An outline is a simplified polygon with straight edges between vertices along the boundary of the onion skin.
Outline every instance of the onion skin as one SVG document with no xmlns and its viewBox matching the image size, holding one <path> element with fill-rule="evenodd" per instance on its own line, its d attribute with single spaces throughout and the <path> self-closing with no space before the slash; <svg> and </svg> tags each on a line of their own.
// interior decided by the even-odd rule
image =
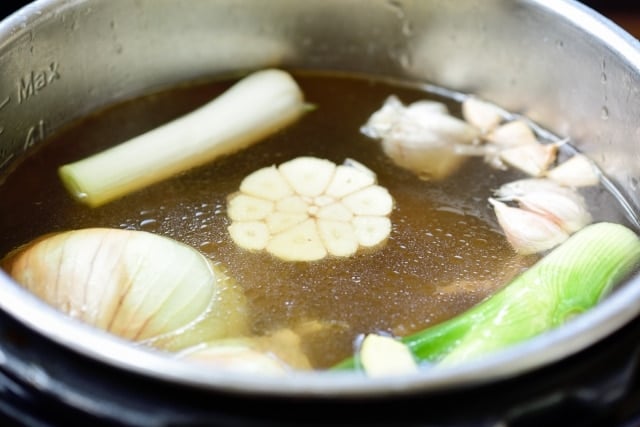
<svg viewBox="0 0 640 427">
<path fill-rule="evenodd" d="M 195 330 L 199 338 L 213 339 L 243 333 L 247 330 L 243 297 L 224 274 L 214 268 L 210 261 L 193 248 L 168 238 L 146 232 L 103 228 L 89 228 L 45 235 L 15 250 L 2 260 L 1 266 L 21 285 L 51 305 L 74 318 L 132 341 L 158 340 L 160 347 L 174 350 L 178 347 L 191 345 L 193 340 L 186 337 L 170 340 L 167 336 L 183 330 Z M 225 313 L 224 319 L 215 320 L 215 314 L 221 311 Z M 203 322 L 209 326 L 204 331 L 194 326 Z"/>
</svg>

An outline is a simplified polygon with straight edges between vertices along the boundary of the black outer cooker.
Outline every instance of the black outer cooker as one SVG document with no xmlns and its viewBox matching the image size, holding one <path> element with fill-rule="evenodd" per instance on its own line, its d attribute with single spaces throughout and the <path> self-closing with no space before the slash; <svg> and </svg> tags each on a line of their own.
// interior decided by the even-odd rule
<svg viewBox="0 0 640 427">
<path fill-rule="evenodd" d="M 527 375 L 485 386 L 471 386 L 447 392 L 349 400 L 277 398 L 222 393 L 202 392 L 152 380 L 96 363 L 32 332 L 6 315 L 0 315 L 0 425 L 5 426 L 234 426 L 313 426 L 336 425 L 371 426 L 385 425 L 437 427 L 526 427 L 530 426 L 597 427 L 640 427 L 640 318 L 586 351 Z"/>
<path fill-rule="evenodd" d="M 488 385 L 470 386 L 453 391 L 362 399 L 300 399 L 214 393 L 157 381 L 95 362 L 31 331 L 0 311 L 0 426 L 200 426 L 375 425 L 456 427 L 461 426 L 530 426 L 631 427 L 640 426 L 640 319 L 635 320 L 597 344 L 573 356 L 532 373 Z M 0 16 L 5 16 L 27 2 L 2 2 Z M 607 7 L 616 6 L 615 2 L 607 2 Z"/>
</svg>

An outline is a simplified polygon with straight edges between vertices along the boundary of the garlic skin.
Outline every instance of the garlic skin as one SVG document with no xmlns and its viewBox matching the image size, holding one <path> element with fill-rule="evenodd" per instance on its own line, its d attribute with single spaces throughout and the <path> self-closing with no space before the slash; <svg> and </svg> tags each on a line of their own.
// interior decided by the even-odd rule
<svg viewBox="0 0 640 427">
<path fill-rule="evenodd" d="M 441 180 L 456 172 L 467 158 L 455 150 L 456 145 L 469 145 L 479 140 L 480 131 L 468 123 L 449 114 L 445 104 L 429 101 L 419 101 L 406 106 L 396 96 L 390 96 L 384 103 L 381 109 L 373 113 L 368 120 L 361 128 L 361 132 L 371 138 L 380 140 L 384 151 L 397 165 L 413 172 L 425 179 Z"/>
<path fill-rule="evenodd" d="M 530 255 L 548 250 L 564 242 L 570 235 L 553 221 L 544 216 L 522 209 L 510 206 L 493 198 L 489 198 L 489 201 L 494 208 L 498 222 L 503 230 L 507 239 L 516 252 L 523 255 Z"/>
<path fill-rule="evenodd" d="M 249 175 L 242 181 L 239 191 L 229 196 L 227 212 L 232 222 L 228 228 L 232 240 L 239 246 L 247 250 L 258 251 L 263 250 L 285 261 L 314 261 L 330 256 L 345 257 L 353 255 L 362 247 L 374 247 L 383 244 L 391 232 L 390 214 L 393 208 L 393 199 L 386 189 L 376 184 L 376 175 L 360 163 L 350 160 L 338 166 L 328 160 L 311 157 L 298 157 L 280 165 L 263 168 Z"/>
<path fill-rule="evenodd" d="M 165 237 L 141 231 L 95 228 L 90 228 L 47 235 L 15 250 L 2 261 L 2 267 L 21 285 L 51 305 L 74 318 L 129 340 L 141 342 L 165 337 L 165 344 L 157 347 L 171 349 L 192 344 L 192 339 L 206 337 L 210 339 L 245 333 L 247 329 L 244 296 L 228 277 L 195 249 Z M 184 330 L 189 331 L 176 337 L 166 337 Z"/>
<path fill-rule="evenodd" d="M 499 222 L 508 239 L 516 251 L 523 254 L 533 253 L 549 249 L 562 242 L 569 236 L 592 222 L 592 217 L 588 210 L 585 200 L 575 189 L 563 186 L 549 179 L 541 178 L 529 178 L 506 183 L 494 192 L 496 197 L 489 200 L 494 207 Z M 511 207 L 502 202 L 517 202 L 518 207 Z"/>
</svg>

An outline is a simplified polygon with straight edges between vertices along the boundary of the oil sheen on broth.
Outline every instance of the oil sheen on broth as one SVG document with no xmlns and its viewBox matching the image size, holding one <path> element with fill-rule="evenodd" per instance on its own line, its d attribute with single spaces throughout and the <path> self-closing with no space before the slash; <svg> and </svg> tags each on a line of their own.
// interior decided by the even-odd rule
<svg viewBox="0 0 640 427">
<path fill-rule="evenodd" d="M 458 314 L 488 296 L 537 259 L 516 255 L 501 233 L 487 198 L 500 184 L 521 177 L 511 172 L 495 171 L 476 158 L 469 161 L 461 172 L 442 183 L 427 182 L 394 165 L 383 153 L 378 142 L 361 135 L 359 128 L 390 94 L 396 94 L 406 103 L 427 97 L 447 103 L 452 112 L 459 112 L 459 105 L 414 88 L 359 77 L 316 73 L 293 73 L 309 101 L 318 107 L 292 126 L 250 148 L 96 209 L 79 205 L 65 191 L 56 175 L 57 166 L 79 159 L 134 136 L 198 107 L 224 91 L 231 82 L 212 82 L 192 84 L 125 102 L 94 114 L 63 130 L 15 168 L 0 187 L 0 199 L 12 209 L 0 209 L 0 229 L 13 231 L 0 235 L 1 254 L 38 236 L 53 231 L 96 226 L 143 230 L 165 235 L 193 246 L 224 266 L 248 296 L 253 332 L 259 334 L 317 319 L 332 325 L 322 332 L 308 335 L 303 344 L 313 365 L 321 370 L 352 354 L 354 340 L 362 333 L 383 331 L 398 335 L 409 334 Z M 376 172 L 380 184 L 388 189 L 396 202 L 391 217 L 393 226 L 390 238 L 383 249 L 360 253 L 347 259 L 327 259 L 309 263 L 286 263 L 264 253 L 249 253 L 235 246 L 227 234 L 226 197 L 237 190 L 242 179 L 255 170 L 305 155 L 325 158 L 339 164 L 351 157 Z M 606 197 L 602 191 L 591 194 L 591 199 Z"/>
</svg>

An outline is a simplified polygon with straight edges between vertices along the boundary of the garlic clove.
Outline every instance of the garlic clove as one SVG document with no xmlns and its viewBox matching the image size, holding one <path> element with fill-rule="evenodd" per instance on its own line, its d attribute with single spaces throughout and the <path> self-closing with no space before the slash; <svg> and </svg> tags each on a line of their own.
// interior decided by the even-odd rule
<svg viewBox="0 0 640 427">
<path fill-rule="evenodd" d="M 359 216 L 354 218 L 352 222 L 354 226 L 356 236 L 359 244 L 364 247 L 373 247 L 378 245 L 386 240 L 390 234 L 391 230 L 391 221 L 386 217 Z"/>
<path fill-rule="evenodd" d="M 236 221 L 229 226 L 228 230 L 233 241 L 238 245 L 249 250 L 261 250 L 265 248 L 269 240 L 270 232 L 267 223 L 260 221 Z"/>
<path fill-rule="evenodd" d="M 362 190 L 347 196 L 342 199 L 342 203 L 354 214 L 360 216 L 364 215 L 369 216 L 385 216 L 391 213 L 393 206 L 393 199 L 385 188 L 378 186 L 370 186 Z"/>
<path fill-rule="evenodd" d="M 558 147 L 554 144 L 541 144 L 536 142 L 534 143 L 529 143 L 507 148 L 500 151 L 499 154 L 500 159 L 506 164 L 522 171 L 531 176 L 537 177 L 542 175 L 547 171 L 551 164 L 555 161 Z"/>
<path fill-rule="evenodd" d="M 581 195 L 576 192 L 556 192 L 549 191 L 545 192 L 531 192 L 519 197 L 515 199 L 523 209 L 542 215 L 553 221 L 569 234 L 572 234 L 592 222 L 592 218 L 587 209 L 586 203 Z"/>
<path fill-rule="evenodd" d="M 353 225 L 349 222 L 326 220 L 318 220 L 318 225 L 319 233 L 329 254 L 342 257 L 353 255 L 359 247 L 359 243 L 355 233 Z"/>
<path fill-rule="evenodd" d="M 489 201 L 494 208 L 498 222 L 504 232 L 507 239 L 516 252 L 525 255 L 538 253 L 553 248 L 566 240 L 570 235 L 553 221 L 542 215 L 519 208 L 511 207 L 504 203 L 489 197 Z"/>
<path fill-rule="evenodd" d="M 462 103 L 462 116 L 467 122 L 484 132 L 490 131 L 497 127 L 502 121 L 504 117 L 502 112 L 496 105 L 486 101 L 481 100 L 475 97 L 471 96 L 465 99 Z"/>
<path fill-rule="evenodd" d="M 263 219 L 273 212 L 274 208 L 274 202 L 259 198 L 243 194 L 239 194 L 233 197 L 239 199 L 229 204 L 228 215 L 232 220 L 245 221 L 251 221 Z"/>
<path fill-rule="evenodd" d="M 362 129 L 364 134 L 381 141 L 384 153 L 398 165 L 426 179 L 444 179 L 457 171 L 467 157 L 459 154 L 454 147 L 458 145 L 470 145 L 480 140 L 480 130 L 463 120 L 448 114 L 445 106 L 423 101 L 405 107 L 395 96 L 392 107 L 386 102 L 380 110 L 373 113 Z M 384 131 L 370 131 L 372 130 L 384 127 Z M 381 120 L 385 126 L 380 125 Z M 393 114 L 389 113 L 392 108 Z"/>
<path fill-rule="evenodd" d="M 563 185 L 573 187 L 580 187 L 593 186 L 599 184 L 599 176 L 595 165 L 589 157 L 579 153 L 574 155 L 569 159 L 549 171 L 545 174 L 548 178 Z"/>
<path fill-rule="evenodd" d="M 310 205 L 307 201 L 300 196 L 294 195 L 295 196 L 286 197 L 280 200 L 276 200 L 275 209 L 280 212 L 293 213 L 300 213 L 304 214 L 309 211 Z"/>
<path fill-rule="evenodd" d="M 274 165 L 270 167 L 266 167 L 257 171 L 246 178 L 241 182 L 240 190 L 247 195 L 274 201 L 282 199 L 293 194 L 293 190 L 291 187 L 278 171 Z"/>
<path fill-rule="evenodd" d="M 266 376 L 283 376 L 288 374 L 288 370 L 285 364 L 272 355 L 253 349 L 250 345 L 240 342 L 236 343 L 230 342 L 231 343 L 211 344 L 206 346 L 180 355 L 181 359 L 187 361 L 221 369 L 226 371 L 246 374 Z"/>
<path fill-rule="evenodd" d="M 535 134 L 530 126 L 525 121 L 518 119 L 504 124 L 494 129 L 487 134 L 485 138 L 488 142 L 504 147 L 510 147 L 522 145 L 537 144 L 539 143 Z"/>
<path fill-rule="evenodd" d="M 341 165 L 336 168 L 334 176 L 325 193 L 330 196 L 337 198 L 340 198 L 374 184 L 376 180 L 376 176 L 370 170 L 366 169 L 367 173 L 358 167 Z"/>
<path fill-rule="evenodd" d="M 277 168 L 281 174 L 287 181 L 298 195 L 310 197 L 314 197 L 323 193 L 329 184 L 335 172 L 336 165 L 328 160 L 311 157 L 300 157 L 282 164 Z"/>
<path fill-rule="evenodd" d="M 321 259 L 327 256 L 327 251 L 325 245 L 320 237 L 319 231 L 316 223 L 313 219 L 308 219 L 303 222 L 278 234 L 271 235 L 265 249 L 270 253 L 286 261 L 313 261 Z"/>
<path fill-rule="evenodd" d="M 329 220 L 346 222 L 351 221 L 354 215 L 353 212 L 342 203 L 333 203 L 319 209 L 316 215 L 317 218 Z"/>
<path fill-rule="evenodd" d="M 305 213 L 296 213 L 278 212 L 274 212 L 265 219 L 267 227 L 270 234 L 276 234 L 293 227 L 305 221 L 309 216 Z"/>
<path fill-rule="evenodd" d="M 372 377 L 383 377 L 391 375 L 398 375 L 411 374 L 418 371 L 418 366 L 411 352 L 407 346 L 400 341 L 393 338 L 376 334 L 368 334 L 362 342 L 359 354 L 360 362 L 367 376 Z"/>
<path fill-rule="evenodd" d="M 405 107 L 397 96 L 391 94 L 384 102 L 382 107 L 371 115 L 367 122 L 359 130 L 365 135 L 374 139 L 380 139 L 386 137 L 388 134 L 394 127 L 405 109 Z"/>
<path fill-rule="evenodd" d="M 518 180 L 509 182 L 502 185 L 499 189 L 495 191 L 495 194 L 499 199 L 514 200 L 518 197 L 520 197 L 532 192 L 555 192 L 563 194 L 568 194 L 574 192 L 569 188 L 565 187 L 550 179 L 546 178 L 525 178 Z"/>
</svg>

